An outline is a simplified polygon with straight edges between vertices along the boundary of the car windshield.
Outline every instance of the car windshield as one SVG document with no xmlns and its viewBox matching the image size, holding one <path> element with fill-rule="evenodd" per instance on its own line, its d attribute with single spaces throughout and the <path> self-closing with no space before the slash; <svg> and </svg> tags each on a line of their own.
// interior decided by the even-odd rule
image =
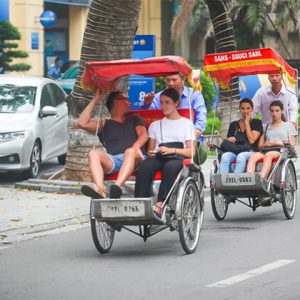
<svg viewBox="0 0 300 300">
<path fill-rule="evenodd" d="M 61 78 L 62 79 L 75 79 L 77 75 L 79 66 L 76 64 L 77 65 L 73 66 L 66 71 Z"/>
<path fill-rule="evenodd" d="M 33 110 L 35 102 L 36 87 L 30 86 L 19 86 L 11 84 L 2 84 L 0 87 L 0 113 L 10 113 L 29 112 Z"/>
</svg>

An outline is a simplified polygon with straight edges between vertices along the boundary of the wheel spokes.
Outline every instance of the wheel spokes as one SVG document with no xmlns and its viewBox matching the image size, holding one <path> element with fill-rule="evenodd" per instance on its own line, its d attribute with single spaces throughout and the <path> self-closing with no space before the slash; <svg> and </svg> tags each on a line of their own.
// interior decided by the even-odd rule
<svg viewBox="0 0 300 300">
<path fill-rule="evenodd" d="M 197 191 L 195 191 L 193 187 L 189 187 L 189 189 L 186 194 L 184 201 L 183 224 L 184 222 L 184 235 L 185 239 L 189 244 L 193 244 L 197 236 L 198 227 L 199 222 L 196 221 L 199 219 L 200 212 L 199 214 L 199 205 L 197 205 L 197 198 L 198 200 L 197 194 L 196 196 Z"/>
<path fill-rule="evenodd" d="M 104 248 L 108 248 L 110 246 L 111 242 L 112 231 L 108 225 L 106 223 L 96 220 L 97 235 L 100 243 Z"/>
</svg>

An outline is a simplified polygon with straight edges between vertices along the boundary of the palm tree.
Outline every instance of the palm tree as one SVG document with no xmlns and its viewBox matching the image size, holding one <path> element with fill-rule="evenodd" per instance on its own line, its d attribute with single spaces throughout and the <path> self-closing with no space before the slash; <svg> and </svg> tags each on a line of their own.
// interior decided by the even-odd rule
<svg viewBox="0 0 300 300">
<path fill-rule="evenodd" d="M 236 46 L 232 20 L 229 13 L 228 7 L 226 1 L 222 0 L 206 0 L 214 30 L 215 36 L 215 42 L 216 52 L 223 52 L 234 51 L 236 50 Z M 239 87 L 238 78 L 234 78 L 231 84 L 230 89 L 227 90 L 220 88 L 219 94 L 220 100 L 218 107 L 218 115 L 220 119 L 221 123 L 221 131 L 222 137 L 225 137 L 230 123 L 233 119 L 238 119 L 238 103 L 240 98 L 239 91 Z"/>
<path fill-rule="evenodd" d="M 67 157 L 64 172 L 61 179 L 72 180 L 91 181 L 87 159 L 89 151 L 95 143 L 100 147 L 98 140 L 95 136 L 88 135 L 85 131 L 79 130 L 76 125 L 76 121 L 82 111 L 90 101 L 92 97 L 91 93 L 83 89 L 80 85 L 80 79 L 83 73 L 85 63 L 91 61 L 101 61 L 123 59 L 131 57 L 134 38 L 137 30 L 137 23 L 140 7 L 140 0 L 93 0 L 89 10 L 81 51 L 79 73 L 77 77 L 74 89 L 71 93 L 67 100 L 69 111 L 69 122 L 68 126 L 69 132 L 69 141 Z M 128 85 L 126 80 L 121 82 L 120 89 L 127 90 Z M 95 110 L 95 115 L 98 115 L 100 107 Z M 106 111 L 101 111 L 102 116 L 106 114 Z"/>
<path fill-rule="evenodd" d="M 232 15 L 237 33 L 236 36 L 239 49 L 257 48 L 264 45 L 264 37 L 269 23 L 279 41 L 285 49 L 288 55 L 290 56 L 286 43 L 281 36 L 281 29 L 287 26 L 288 21 L 292 21 L 295 30 L 299 29 L 299 18 L 296 18 L 300 8 L 300 0 L 287 0 L 283 1 L 267 0 L 237 0 L 235 5 L 232 11 Z"/>
</svg>

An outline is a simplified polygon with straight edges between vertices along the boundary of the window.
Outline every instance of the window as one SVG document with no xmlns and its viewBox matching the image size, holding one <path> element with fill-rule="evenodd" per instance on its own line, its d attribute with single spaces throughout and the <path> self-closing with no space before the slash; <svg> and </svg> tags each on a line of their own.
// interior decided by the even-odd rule
<svg viewBox="0 0 300 300">
<path fill-rule="evenodd" d="M 53 100 L 55 104 L 55 107 L 60 105 L 61 104 L 65 101 L 65 95 L 61 89 L 57 86 L 54 84 L 49 84 L 49 86 L 50 92 L 53 97 Z"/>
<path fill-rule="evenodd" d="M 52 100 L 48 87 L 49 87 L 49 84 L 47 84 L 43 87 L 41 95 L 41 107 L 40 107 L 41 109 L 46 106 L 54 106 Z"/>
</svg>

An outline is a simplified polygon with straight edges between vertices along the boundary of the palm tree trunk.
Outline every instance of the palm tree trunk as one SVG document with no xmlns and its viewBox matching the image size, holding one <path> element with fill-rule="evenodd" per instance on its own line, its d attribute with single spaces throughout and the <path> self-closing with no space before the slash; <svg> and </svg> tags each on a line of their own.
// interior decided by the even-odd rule
<svg viewBox="0 0 300 300">
<path fill-rule="evenodd" d="M 236 46 L 232 22 L 227 6 L 224 0 L 206 0 L 213 26 L 215 35 L 216 47 L 216 51 L 217 53 L 221 52 L 234 51 L 236 50 Z M 220 101 L 218 106 L 217 113 L 220 119 L 221 123 L 221 131 L 223 139 L 226 136 L 229 124 L 232 120 L 239 118 L 238 110 L 239 98 L 240 100 L 238 78 L 234 78 L 231 84 L 230 89 L 226 90 L 220 88 L 219 97 L 220 95 Z"/>
<path fill-rule="evenodd" d="M 81 50 L 80 64 L 79 71 L 74 88 L 67 100 L 69 111 L 69 121 L 68 125 L 69 135 L 69 142 L 66 163 L 62 179 L 69 180 L 91 181 L 87 159 L 88 153 L 96 142 L 97 147 L 102 147 L 99 143 L 98 139 L 84 131 L 77 128 L 76 123 L 77 119 L 92 97 L 91 93 L 83 89 L 80 85 L 80 79 L 83 73 L 85 63 L 91 61 L 104 61 L 131 58 L 133 43 L 137 28 L 137 24 L 141 0 L 93 0 L 90 7 Z M 128 80 L 124 80 L 120 85 L 120 89 L 126 91 L 128 87 Z M 107 111 L 101 110 L 101 117 L 107 115 Z M 95 115 L 99 115 L 99 106 L 95 110 Z"/>
</svg>

